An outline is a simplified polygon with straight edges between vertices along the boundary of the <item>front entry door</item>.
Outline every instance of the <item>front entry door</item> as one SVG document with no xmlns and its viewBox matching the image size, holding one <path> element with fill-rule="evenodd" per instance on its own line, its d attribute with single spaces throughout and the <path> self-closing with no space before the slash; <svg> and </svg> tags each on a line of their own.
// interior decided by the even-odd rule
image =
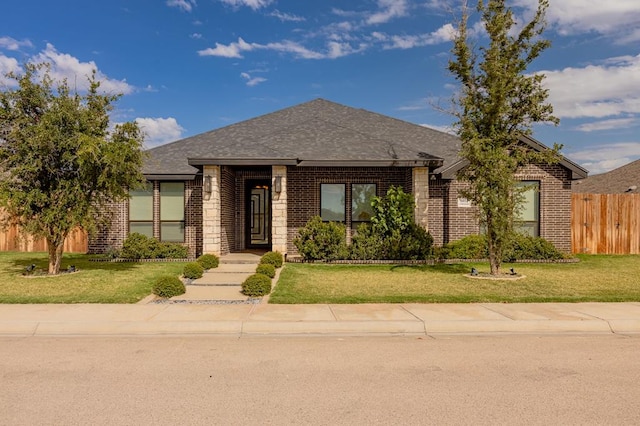
<svg viewBox="0 0 640 426">
<path fill-rule="evenodd" d="M 247 198 L 247 233 L 247 248 L 262 248 L 269 249 L 270 243 L 270 213 L 271 207 L 270 198 L 270 182 L 267 180 L 253 181 L 248 181 L 246 190 Z"/>
</svg>

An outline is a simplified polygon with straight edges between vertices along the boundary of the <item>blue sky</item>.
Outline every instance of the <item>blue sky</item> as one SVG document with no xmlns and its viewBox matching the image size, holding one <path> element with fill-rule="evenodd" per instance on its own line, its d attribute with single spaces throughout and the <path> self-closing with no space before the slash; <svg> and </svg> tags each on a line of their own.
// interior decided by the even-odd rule
<svg viewBox="0 0 640 426">
<path fill-rule="evenodd" d="M 81 90 L 89 73 L 96 68 L 106 90 L 124 94 L 112 116 L 114 122 L 137 120 L 145 130 L 147 148 L 213 129 L 319 97 L 416 123 L 443 129 L 453 122 L 453 118 L 432 108 L 435 103 L 445 107 L 457 87 L 446 69 L 450 49 L 451 23 L 459 13 L 459 0 L 315 0 L 141 0 L 79 1 L 20 0 L 0 5 L 0 72 L 19 71 L 24 61 L 50 61 L 55 78 L 66 78 Z M 560 126 L 537 125 L 534 136 L 547 145 L 563 143 L 565 155 L 597 174 L 640 158 L 640 0 L 551 0 L 546 36 L 554 43 L 533 65 L 530 72 L 543 71 Z M 520 22 L 532 13 L 537 0 L 511 0 Z M 486 40 L 477 26 L 477 44 Z M 11 83 L 0 76 L 0 88 Z"/>
</svg>

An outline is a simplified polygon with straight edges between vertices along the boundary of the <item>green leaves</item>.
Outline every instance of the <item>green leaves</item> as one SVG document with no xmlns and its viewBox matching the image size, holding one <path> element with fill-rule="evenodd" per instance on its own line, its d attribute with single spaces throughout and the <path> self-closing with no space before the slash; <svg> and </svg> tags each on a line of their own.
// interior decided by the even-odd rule
<svg viewBox="0 0 640 426">
<path fill-rule="evenodd" d="M 559 161 L 559 146 L 540 152 L 529 148 L 522 143 L 521 138 L 530 135 L 532 124 L 540 122 L 548 122 L 558 124 L 559 120 L 553 115 L 553 107 L 547 103 L 548 91 L 542 87 L 544 76 L 540 74 L 526 74 L 529 64 L 551 45 L 549 41 L 540 37 L 545 27 L 544 17 L 549 0 L 539 0 L 536 15 L 518 31 L 512 10 L 505 6 L 505 0 L 479 0 L 477 8 L 489 39 L 488 43 L 475 50 L 474 43 L 468 40 L 468 11 L 464 10 L 458 28 L 448 69 L 461 84 L 460 96 L 455 100 L 458 133 L 462 141 L 460 156 L 468 161 L 468 166 L 459 172 L 459 179 L 468 181 L 470 187 L 461 194 L 479 207 L 479 218 L 487 233 L 492 273 L 499 273 L 503 247 L 512 235 L 513 219 L 519 199 L 514 175 L 519 168 L 531 163 L 550 163 Z"/>
<path fill-rule="evenodd" d="M 86 94 L 72 93 L 66 81 L 52 81 L 48 64 L 26 63 L 22 75 L 11 73 L 6 76 L 16 82 L 16 89 L 0 91 L 0 170 L 4 177 L 0 183 L 0 206 L 8 212 L 12 220 L 20 224 L 25 231 L 37 237 L 46 238 L 49 245 L 59 246 L 74 227 L 80 226 L 90 231 L 94 228 L 102 205 L 110 200 L 117 201 L 127 197 L 127 187 L 135 187 L 143 181 L 141 170 L 143 155 L 141 151 L 143 135 L 134 122 L 117 125 L 112 132 L 109 128 L 109 114 L 118 95 L 100 94 L 95 72 L 89 78 L 89 88 Z"/>
</svg>

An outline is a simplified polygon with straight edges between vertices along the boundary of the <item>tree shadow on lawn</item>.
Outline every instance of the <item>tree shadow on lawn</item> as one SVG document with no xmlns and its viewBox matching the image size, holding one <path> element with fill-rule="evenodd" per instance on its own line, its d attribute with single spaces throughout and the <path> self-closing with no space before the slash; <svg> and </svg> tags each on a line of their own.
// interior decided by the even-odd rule
<svg viewBox="0 0 640 426">
<path fill-rule="evenodd" d="M 462 264 L 449 264 L 439 263 L 432 265 L 396 265 L 392 266 L 390 270 L 393 272 L 395 271 L 410 270 L 415 270 L 423 272 L 437 272 L 441 273 L 454 274 L 469 273 L 471 269 L 472 265 Z"/>
<path fill-rule="evenodd" d="M 73 254 L 64 254 L 61 262 L 60 273 L 65 272 L 69 266 L 75 266 L 77 270 L 100 270 L 117 272 L 120 271 L 127 271 L 133 269 L 142 262 L 100 262 L 90 261 L 91 257 L 89 255 Z M 7 273 L 15 273 L 20 274 L 26 271 L 31 265 L 35 265 L 36 270 L 41 271 L 48 271 L 48 257 L 45 253 L 40 255 L 24 252 L 25 256 L 20 256 L 13 259 L 4 259 L 0 258 L 0 265 L 3 265 L 1 271 Z"/>
</svg>

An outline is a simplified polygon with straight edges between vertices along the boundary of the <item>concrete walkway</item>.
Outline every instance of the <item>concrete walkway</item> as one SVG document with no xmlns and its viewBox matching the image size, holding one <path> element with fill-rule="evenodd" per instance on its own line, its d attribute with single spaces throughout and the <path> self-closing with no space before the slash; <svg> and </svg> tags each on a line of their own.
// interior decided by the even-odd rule
<svg viewBox="0 0 640 426">
<path fill-rule="evenodd" d="M 202 278 L 194 280 L 191 284 L 186 285 L 186 290 L 185 294 L 171 298 L 167 303 L 212 303 L 216 302 L 239 303 L 243 303 L 247 302 L 249 298 L 241 293 L 241 285 L 247 277 L 255 273 L 256 268 L 260 260 L 260 256 L 252 253 L 234 253 L 220 257 L 220 265 L 218 267 L 205 272 Z"/>
<path fill-rule="evenodd" d="M 94 304 L 62 305 L 0 305 L 0 336 L 69 336 L 182 335 L 228 335 L 241 336 L 264 335 L 406 335 L 429 336 L 445 334 L 559 334 L 563 333 L 580 334 L 640 334 L 640 303 L 518 304 L 414 304 L 304 305 L 241 304 L 227 305 L 181 304 L 112 305 Z"/>
</svg>

